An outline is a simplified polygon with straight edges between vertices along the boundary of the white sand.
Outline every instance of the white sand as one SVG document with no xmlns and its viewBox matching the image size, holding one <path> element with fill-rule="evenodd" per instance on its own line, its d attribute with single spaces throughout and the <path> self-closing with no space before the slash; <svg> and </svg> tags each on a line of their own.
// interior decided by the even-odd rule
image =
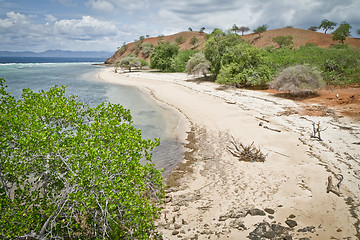
<svg viewBox="0 0 360 240">
<path fill-rule="evenodd" d="M 311 117 L 307 115 L 305 120 L 298 114 L 285 115 L 286 111 L 300 109 L 301 105 L 290 100 L 281 99 L 262 92 L 229 88 L 224 90 L 216 90 L 220 86 L 214 83 L 190 81 L 193 77 L 180 73 L 170 74 L 146 72 L 115 74 L 112 68 L 106 68 L 99 73 L 99 79 L 118 84 L 135 86 L 147 91 L 157 100 L 178 110 L 181 117 L 181 126 L 177 130 L 178 137 L 184 141 L 191 126 L 195 137 L 192 158 L 192 172 L 179 170 L 182 177 L 180 187 L 169 190 L 167 195 L 173 200 L 163 206 L 161 219 L 157 221 L 159 231 L 164 234 L 164 239 L 245 239 L 255 228 L 255 224 L 263 222 L 275 222 L 287 227 L 285 222 L 291 214 L 295 215 L 296 226 L 289 232 L 295 239 L 303 237 L 314 239 L 347 238 L 357 240 L 355 223 L 359 220 L 354 215 L 360 216 L 360 146 L 352 143 L 360 142 L 360 123 L 346 118 L 335 119 L 331 117 Z M 245 145 L 253 143 L 267 156 L 265 163 L 240 162 L 227 151 L 232 136 Z M 331 175 L 336 185 L 336 174 L 341 174 L 345 177 L 341 185 L 341 197 L 326 192 L 327 178 Z M 262 209 L 271 208 L 276 213 L 259 216 L 243 215 L 219 218 L 230 211 L 243 212 L 255 208 Z M 321 128 L 328 128 L 321 133 L 323 141 L 311 140 L 312 124 L 308 120 L 320 122 Z M 297 232 L 301 229 L 313 226 L 313 232 Z M 282 131 L 276 132 L 258 125 L 261 122 L 270 128 Z M 242 222 L 246 228 L 236 227 Z M 352 203 L 345 203 L 350 196 Z M 346 125 L 349 129 L 339 128 Z"/>
</svg>

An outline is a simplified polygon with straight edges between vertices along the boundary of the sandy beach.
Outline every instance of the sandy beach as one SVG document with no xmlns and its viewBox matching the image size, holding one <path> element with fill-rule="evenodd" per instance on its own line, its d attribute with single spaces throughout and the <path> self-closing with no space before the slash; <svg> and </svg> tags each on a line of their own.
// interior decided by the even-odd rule
<svg viewBox="0 0 360 240">
<path fill-rule="evenodd" d="M 186 151 L 183 162 L 174 170 L 167 182 L 166 197 L 161 217 L 156 223 L 164 239 L 353 239 L 359 239 L 360 232 L 360 122 L 346 117 L 338 117 L 335 113 L 325 117 L 300 115 L 303 104 L 277 97 L 269 93 L 220 86 L 216 83 L 199 81 L 195 77 L 180 73 L 133 72 L 119 74 L 109 67 L 98 72 L 98 78 L 107 82 L 137 87 L 149 94 L 161 104 L 179 112 L 179 124 L 175 130 L 179 140 L 183 142 Z M 247 146 L 253 143 L 266 157 L 265 162 L 254 162 L 240 161 L 228 151 L 233 139 Z M 319 123 L 322 141 L 310 137 L 313 133 L 313 123 Z M 337 194 L 333 192 L 326 192 L 330 175 Z M 339 190 L 337 186 L 341 174 L 343 178 Z"/>
</svg>

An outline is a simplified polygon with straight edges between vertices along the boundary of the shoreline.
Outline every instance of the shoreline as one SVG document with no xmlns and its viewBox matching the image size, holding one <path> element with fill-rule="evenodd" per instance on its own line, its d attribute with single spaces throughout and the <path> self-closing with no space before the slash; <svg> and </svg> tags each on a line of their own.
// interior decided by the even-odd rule
<svg viewBox="0 0 360 240">
<path fill-rule="evenodd" d="M 284 99 L 276 98 L 267 93 L 231 88 L 220 88 L 216 83 L 200 82 L 193 78 L 181 73 L 168 74 L 145 72 L 135 72 L 123 74 L 115 74 L 111 68 L 105 68 L 98 74 L 99 78 L 107 82 L 138 87 L 148 93 L 159 102 L 177 110 L 182 118 L 177 134 L 188 150 L 185 154 L 184 161 L 173 172 L 177 177 L 176 184 L 167 190 L 166 202 L 163 207 L 161 218 L 157 221 L 158 229 L 166 239 L 243 239 L 256 230 L 260 223 L 276 224 L 287 229 L 282 230 L 295 238 L 306 237 L 327 239 L 331 237 L 356 239 L 359 223 L 359 202 L 360 190 L 357 185 L 360 169 L 358 159 L 358 146 L 351 146 L 352 142 L 357 141 L 360 130 L 360 124 L 345 118 L 335 120 L 330 117 L 311 117 L 294 114 L 290 115 L 283 114 L 289 108 L 301 108 L 300 104 Z M 264 163 L 240 162 L 227 151 L 232 137 L 245 145 L 253 143 L 267 156 Z M 354 131 L 347 131 L 333 127 L 322 133 L 323 142 L 310 140 L 311 124 L 308 120 L 321 122 L 321 126 L 328 127 L 329 123 L 350 126 Z M 332 193 L 326 193 L 326 183 L 329 176 L 336 180 L 337 173 L 344 175 L 344 181 L 341 186 L 342 196 L 339 197 Z M 298 224 L 289 226 L 291 220 Z M 351 156 L 354 160 L 347 160 Z"/>
</svg>

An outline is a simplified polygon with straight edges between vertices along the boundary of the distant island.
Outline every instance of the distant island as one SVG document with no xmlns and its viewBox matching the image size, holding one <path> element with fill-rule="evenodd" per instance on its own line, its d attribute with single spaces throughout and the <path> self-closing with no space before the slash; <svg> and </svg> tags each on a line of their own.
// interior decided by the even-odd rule
<svg viewBox="0 0 360 240">
<path fill-rule="evenodd" d="M 23 52 L 1 51 L 0 52 L 0 57 L 48 57 L 57 58 L 55 57 L 64 58 L 108 58 L 113 54 L 112 52 L 100 51 L 77 51 L 55 50 L 46 50 L 48 51 L 41 52 L 23 51 Z"/>
</svg>

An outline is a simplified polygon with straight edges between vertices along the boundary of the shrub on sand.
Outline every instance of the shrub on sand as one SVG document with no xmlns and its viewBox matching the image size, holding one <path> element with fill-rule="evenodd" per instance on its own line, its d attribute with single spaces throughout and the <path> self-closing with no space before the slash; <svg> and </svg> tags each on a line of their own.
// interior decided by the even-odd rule
<svg viewBox="0 0 360 240">
<path fill-rule="evenodd" d="M 271 87 L 281 91 L 287 91 L 294 95 L 303 95 L 312 93 L 325 85 L 322 78 L 321 74 L 316 68 L 306 64 L 298 65 L 289 67 L 284 69 L 275 80 L 271 83 Z"/>
</svg>

